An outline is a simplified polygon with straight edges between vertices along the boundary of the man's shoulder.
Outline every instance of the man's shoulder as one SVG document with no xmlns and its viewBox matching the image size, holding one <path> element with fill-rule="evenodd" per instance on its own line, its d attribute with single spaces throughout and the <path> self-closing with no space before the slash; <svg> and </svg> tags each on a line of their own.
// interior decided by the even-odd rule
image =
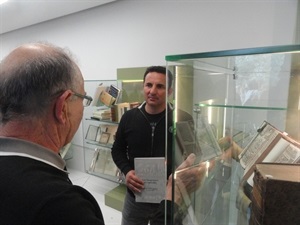
<svg viewBox="0 0 300 225">
<path fill-rule="evenodd" d="M 133 108 L 125 112 L 122 116 L 120 121 L 120 125 L 123 126 L 125 124 L 132 123 L 132 122 L 136 121 L 136 118 L 137 120 L 139 114 L 141 114 L 140 111 L 141 110 L 137 108 Z"/>
<path fill-rule="evenodd" d="M 133 116 L 140 112 L 140 110 L 137 106 L 136 108 L 133 108 L 127 111 L 122 115 L 124 116 L 128 116 L 126 117 L 130 116 L 129 117 L 132 116 Z"/>
</svg>

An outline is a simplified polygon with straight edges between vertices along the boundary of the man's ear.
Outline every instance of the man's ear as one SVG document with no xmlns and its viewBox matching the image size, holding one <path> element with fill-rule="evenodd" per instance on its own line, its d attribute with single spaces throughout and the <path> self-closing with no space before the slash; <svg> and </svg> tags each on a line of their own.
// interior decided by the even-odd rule
<svg viewBox="0 0 300 225">
<path fill-rule="evenodd" d="M 68 98 L 70 98 L 72 94 L 70 90 L 66 91 L 61 95 L 57 98 L 54 107 L 54 116 L 59 123 L 65 124 L 65 123 L 67 119 L 67 113 L 68 109 L 67 106 L 67 102 Z"/>
</svg>

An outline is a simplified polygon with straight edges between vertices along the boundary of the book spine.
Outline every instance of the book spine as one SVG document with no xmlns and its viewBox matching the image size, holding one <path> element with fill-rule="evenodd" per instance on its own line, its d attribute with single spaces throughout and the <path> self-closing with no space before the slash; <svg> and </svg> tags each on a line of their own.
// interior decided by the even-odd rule
<svg viewBox="0 0 300 225">
<path fill-rule="evenodd" d="M 251 225 L 258 224 L 263 224 L 264 216 L 265 212 L 264 211 L 264 201 L 266 196 L 264 195 L 265 191 L 265 181 L 263 177 L 259 172 L 260 171 L 255 170 L 254 173 L 253 182 L 252 199 L 252 204 L 250 220 L 251 221 L 250 223 Z"/>
</svg>

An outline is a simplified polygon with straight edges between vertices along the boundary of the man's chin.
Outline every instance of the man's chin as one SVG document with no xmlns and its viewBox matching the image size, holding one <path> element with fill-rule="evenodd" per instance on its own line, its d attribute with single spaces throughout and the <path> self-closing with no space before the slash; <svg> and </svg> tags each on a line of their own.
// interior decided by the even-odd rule
<svg viewBox="0 0 300 225">
<path fill-rule="evenodd" d="M 157 105 L 157 102 L 154 100 L 149 100 L 148 99 L 147 104 L 153 106 Z"/>
</svg>

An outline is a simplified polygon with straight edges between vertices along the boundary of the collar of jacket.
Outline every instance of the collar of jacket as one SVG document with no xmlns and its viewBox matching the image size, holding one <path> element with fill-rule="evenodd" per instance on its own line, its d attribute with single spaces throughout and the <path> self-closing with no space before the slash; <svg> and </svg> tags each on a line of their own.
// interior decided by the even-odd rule
<svg viewBox="0 0 300 225">
<path fill-rule="evenodd" d="M 168 108 L 169 111 L 174 109 L 174 108 L 172 104 L 168 102 L 167 104 Z M 146 101 L 145 101 L 139 106 L 138 107 L 140 110 L 145 104 L 146 106 Z"/>
</svg>

